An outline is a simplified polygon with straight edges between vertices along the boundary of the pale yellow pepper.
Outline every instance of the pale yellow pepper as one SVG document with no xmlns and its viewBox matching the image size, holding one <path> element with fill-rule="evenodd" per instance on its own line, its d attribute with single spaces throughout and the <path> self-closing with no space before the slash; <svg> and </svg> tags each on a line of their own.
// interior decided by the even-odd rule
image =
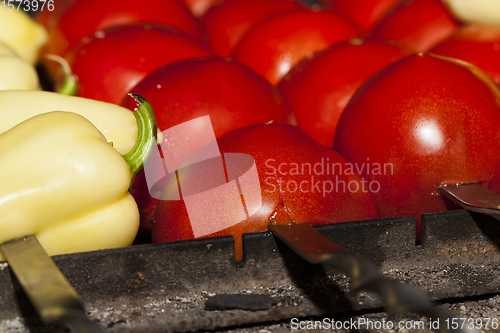
<svg viewBox="0 0 500 333">
<path fill-rule="evenodd" d="M 40 86 L 38 74 L 34 66 L 25 60 L 18 57 L 14 51 L 5 44 L 0 42 L 0 90 L 40 90 Z"/>
<path fill-rule="evenodd" d="M 5 8 L 5 11 L 2 4 L 0 7 L 0 41 L 12 49 L 21 58 L 32 64 L 36 64 L 39 58 L 41 48 L 48 42 L 48 33 L 44 27 L 36 22 L 26 13 L 21 8 L 19 11 L 15 10 L 9 10 L 9 8 Z"/>
<path fill-rule="evenodd" d="M 122 154 L 127 153 L 133 146 L 137 138 L 137 122 L 132 112 L 126 108 L 113 104 L 80 97 L 70 96 L 59 94 L 54 92 L 40 91 L 0 91 L 0 133 L 3 133 L 21 122 L 36 115 L 52 111 L 68 111 L 80 114 L 92 122 L 95 127 L 97 127 L 106 138 L 108 142 L 112 142 L 115 149 Z"/>
<path fill-rule="evenodd" d="M 35 116 L 19 124 L 0 135 L 0 202 L 0 243 L 32 234 L 36 236 L 49 255 L 105 249 L 131 245 L 139 228 L 139 213 L 136 203 L 128 191 L 132 181 L 151 152 L 157 130 L 154 114 L 149 104 L 139 96 L 135 96 L 140 105 L 135 113 L 139 127 L 138 140 L 130 152 L 123 156 L 116 151 L 96 127 L 83 116 L 70 112 L 55 111 Z"/>
<path fill-rule="evenodd" d="M 445 5 L 446 5 L 453 16 L 460 21 L 470 23 L 489 25 L 500 27 L 500 0 L 442 0 Z"/>
</svg>

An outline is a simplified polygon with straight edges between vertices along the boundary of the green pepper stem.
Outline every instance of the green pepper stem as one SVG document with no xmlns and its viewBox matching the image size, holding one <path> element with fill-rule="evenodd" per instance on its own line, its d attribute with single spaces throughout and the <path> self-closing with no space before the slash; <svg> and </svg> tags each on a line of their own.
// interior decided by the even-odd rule
<svg viewBox="0 0 500 333">
<path fill-rule="evenodd" d="M 78 88 L 78 81 L 77 77 L 73 74 L 69 65 L 67 61 L 63 58 L 57 55 L 51 54 L 46 54 L 45 57 L 50 60 L 57 62 L 60 66 L 63 72 L 64 78 L 62 86 L 59 88 L 58 93 L 65 95 L 75 96 L 77 92 Z"/>
<path fill-rule="evenodd" d="M 137 121 L 138 129 L 137 139 L 132 149 L 126 154 L 123 157 L 128 165 L 130 170 L 131 178 L 131 187 L 134 179 L 141 170 L 151 154 L 157 143 L 157 123 L 155 115 L 151 105 L 144 97 L 134 94 L 127 94 L 130 96 L 137 102 L 137 107 L 134 112 L 134 115 Z"/>
</svg>

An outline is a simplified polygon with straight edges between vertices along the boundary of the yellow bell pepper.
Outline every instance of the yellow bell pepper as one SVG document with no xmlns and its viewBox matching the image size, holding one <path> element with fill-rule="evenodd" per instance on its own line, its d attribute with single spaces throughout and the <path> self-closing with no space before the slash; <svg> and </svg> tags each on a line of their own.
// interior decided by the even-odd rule
<svg viewBox="0 0 500 333">
<path fill-rule="evenodd" d="M 453 16 L 458 20 L 462 22 L 490 25 L 500 27 L 500 0 L 494 0 L 442 0 L 445 5 L 446 5 Z"/>
<path fill-rule="evenodd" d="M 134 114 L 139 125 L 138 140 L 130 152 L 122 156 L 109 144 L 99 130 L 81 115 L 69 112 L 55 111 L 35 116 L 17 125 L 0 136 L 0 225 L 0 243 L 32 234 L 36 236 L 49 255 L 104 249 L 131 245 L 139 228 L 139 213 L 136 203 L 128 191 L 132 180 L 142 167 L 151 152 L 157 131 L 155 116 L 148 102 L 139 96 L 134 96 L 139 105 Z"/>
<path fill-rule="evenodd" d="M 36 115 L 52 111 L 68 111 L 80 114 L 92 122 L 94 126 L 98 128 L 108 141 L 112 142 L 115 149 L 122 154 L 127 153 L 133 146 L 137 137 L 137 123 L 133 113 L 129 110 L 123 107 L 112 104 L 79 97 L 62 95 L 57 93 L 44 91 L 9 91 L 0 91 L 0 126 L 0 133 L 3 133 L 21 122 Z"/>
<path fill-rule="evenodd" d="M 39 90 L 40 86 L 38 74 L 34 66 L 25 60 L 18 57 L 14 51 L 5 44 L 0 42 L 0 90 Z"/>
<path fill-rule="evenodd" d="M 8 46 L 20 57 L 33 65 L 38 61 L 41 49 L 48 41 L 48 33 L 44 27 L 33 20 L 21 7 L 19 11 L 4 7 L 0 7 L 0 41 Z M 15 3 L 16 7 L 20 3 Z"/>
</svg>

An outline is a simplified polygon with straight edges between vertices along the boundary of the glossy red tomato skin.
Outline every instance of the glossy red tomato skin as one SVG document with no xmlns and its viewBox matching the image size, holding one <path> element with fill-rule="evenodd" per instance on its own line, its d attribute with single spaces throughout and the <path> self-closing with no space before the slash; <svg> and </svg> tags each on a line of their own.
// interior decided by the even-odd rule
<svg viewBox="0 0 500 333">
<path fill-rule="evenodd" d="M 407 1 L 398 6 L 380 21 L 373 30 L 373 35 L 381 39 L 394 40 L 409 46 L 420 52 L 426 52 L 441 42 L 448 38 L 456 31 L 458 24 L 451 16 L 440 0 L 415 0 L 413 1 Z"/>
<path fill-rule="evenodd" d="M 272 121 L 279 122 L 287 122 L 291 117 L 293 112 L 286 100 L 285 101 L 277 89 L 247 67 L 229 59 L 214 57 L 187 60 L 164 66 L 151 73 L 128 92 L 143 96 L 153 105 L 160 129 L 167 129 L 189 120 L 203 116 L 210 115 L 216 138 L 234 129 L 257 123 Z M 135 102 L 126 97 L 122 104 L 133 111 Z"/>
<path fill-rule="evenodd" d="M 342 191 L 323 194 L 315 190 L 311 191 L 311 177 L 315 177 L 314 182 L 327 180 L 335 182 L 335 176 L 330 175 L 310 174 L 306 171 L 297 175 L 290 175 L 294 163 L 308 163 L 313 165 L 327 159 L 331 163 L 349 163 L 342 156 L 329 147 L 317 143 L 308 135 L 297 127 L 283 124 L 256 124 L 232 131 L 217 140 L 221 153 L 237 152 L 253 156 L 258 170 L 262 197 L 262 206 L 255 214 L 238 224 L 207 236 L 233 235 L 236 241 L 236 259 L 242 259 L 241 238 L 242 233 L 266 230 L 270 219 L 286 223 L 290 217 L 296 223 L 316 221 L 317 224 L 340 222 L 379 218 L 380 214 L 377 206 L 370 193 Z M 194 238 L 191 225 L 183 202 L 160 200 L 156 208 L 152 234 L 153 242 L 163 242 Z M 357 175 L 343 175 L 338 175 L 339 181 L 361 181 Z M 303 187 L 294 191 L 294 183 L 303 185 L 307 183 L 309 188 Z M 281 192 L 277 182 L 279 177 L 282 181 Z"/>
<path fill-rule="evenodd" d="M 199 24 L 186 6 L 177 0 L 146 0 L 139 5 L 137 1 L 131 0 L 86 0 L 84 1 L 76 1 L 66 8 L 57 22 L 50 32 L 50 40 L 47 46 L 47 53 L 64 56 L 75 47 L 96 32 L 120 25 L 140 23 L 153 23 L 166 25 L 176 29 L 196 38 L 201 38 L 201 32 Z"/>
<path fill-rule="evenodd" d="M 159 129 L 165 130 L 181 123 L 209 114 L 216 138 L 232 130 L 252 124 L 268 122 L 294 122 L 293 111 L 288 103 L 274 86 L 248 68 L 236 62 L 221 58 L 207 58 L 188 60 L 175 63 L 157 70 L 146 77 L 136 86 L 129 91 L 144 96 L 151 104 L 155 112 Z M 140 175 L 136 180 L 132 189 L 132 194 L 138 203 L 140 211 L 143 216 L 141 223 L 143 229 L 151 229 L 152 212 L 157 201 L 149 195 L 146 185 L 144 175 Z M 131 99 L 125 98 L 122 105 L 132 110 L 136 107 Z"/>
<path fill-rule="evenodd" d="M 233 55 L 234 59 L 246 65 L 267 79 L 272 84 L 276 85 L 292 67 L 302 60 L 314 54 L 338 43 L 357 37 L 361 35 L 360 29 L 341 17 L 330 12 L 317 12 L 306 10 L 297 10 L 276 15 L 264 20 L 250 29 L 245 35 L 237 46 Z"/>
<path fill-rule="evenodd" d="M 459 27 L 457 31 L 452 37 L 433 48 L 430 52 L 441 55 L 456 58 L 470 63 L 480 68 L 484 71 L 498 84 L 500 84 L 500 28 L 492 26 L 470 24 Z"/>
<path fill-rule="evenodd" d="M 212 56 L 212 52 L 200 42 L 182 33 L 164 26 L 147 24 L 137 24 L 115 27 L 104 31 L 101 35 L 94 36 L 86 43 L 79 46 L 67 57 L 74 74 L 78 76 L 79 80 L 78 96 L 119 104 L 130 90 L 148 74 L 166 64 L 186 59 Z"/>
<path fill-rule="evenodd" d="M 298 125 L 318 141 L 328 145 L 332 145 L 338 121 L 346 105 L 359 86 L 372 75 L 386 66 L 412 53 L 412 51 L 395 43 L 386 42 L 370 38 L 364 39 L 355 39 L 348 42 L 343 42 L 315 55 L 311 60 L 303 61 L 291 70 L 279 84 L 278 88 L 291 104 L 294 110 Z"/>
<path fill-rule="evenodd" d="M 417 236 L 420 236 L 420 214 L 441 211 L 456 207 L 437 193 L 436 188 L 441 185 L 474 182 L 481 182 L 496 192 L 500 192 L 500 111 L 498 87 L 485 75 L 458 64 L 450 58 L 446 59 L 430 55 L 413 55 L 389 66 L 372 77 L 359 88 L 344 111 L 337 129 L 334 148 L 355 164 L 368 161 L 388 166 L 386 174 L 379 175 L 362 173 L 366 178 L 379 180 L 382 189 L 375 195 L 383 217 L 413 215 L 417 221 Z"/>
<path fill-rule="evenodd" d="M 370 32 L 379 21 L 396 6 L 404 0 L 327 0 L 322 2 L 324 2 L 324 6 L 329 9 L 342 14 L 351 19 L 356 24 L 366 32 Z"/>
<path fill-rule="evenodd" d="M 232 0 L 220 3 L 210 8 L 201 19 L 205 31 L 208 37 L 209 43 L 213 50 L 219 55 L 225 57 L 229 57 L 233 52 L 235 47 L 249 28 L 268 16 L 291 9 L 298 9 L 302 8 L 298 2 L 291 0 Z"/>
<path fill-rule="evenodd" d="M 49 7 L 45 6 L 42 8 L 45 10 L 41 10 L 43 2 L 39 3 L 39 10 L 33 14 L 33 18 L 40 24 L 46 27 L 49 31 L 58 21 L 61 16 L 68 7 L 76 2 L 78 0 L 62 0 L 55 3 L 52 11 L 46 9 Z"/>
<path fill-rule="evenodd" d="M 217 3 L 224 2 L 233 1 L 231 0 L 182 0 L 182 2 L 186 4 L 195 17 L 199 17 L 203 16 L 206 12 L 208 10 Z"/>
</svg>

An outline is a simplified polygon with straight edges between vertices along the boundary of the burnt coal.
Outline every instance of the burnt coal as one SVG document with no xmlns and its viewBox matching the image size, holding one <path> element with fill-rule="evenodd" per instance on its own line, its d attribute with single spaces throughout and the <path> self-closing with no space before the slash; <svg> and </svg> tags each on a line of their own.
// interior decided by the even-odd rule
<svg viewBox="0 0 500 333">
<path fill-rule="evenodd" d="M 252 311 L 269 310 L 273 305 L 277 303 L 276 299 L 267 295 L 245 294 L 220 294 L 209 298 L 205 303 L 205 310 L 209 311 L 218 310 L 233 310 L 237 309 L 242 310 Z"/>
</svg>

